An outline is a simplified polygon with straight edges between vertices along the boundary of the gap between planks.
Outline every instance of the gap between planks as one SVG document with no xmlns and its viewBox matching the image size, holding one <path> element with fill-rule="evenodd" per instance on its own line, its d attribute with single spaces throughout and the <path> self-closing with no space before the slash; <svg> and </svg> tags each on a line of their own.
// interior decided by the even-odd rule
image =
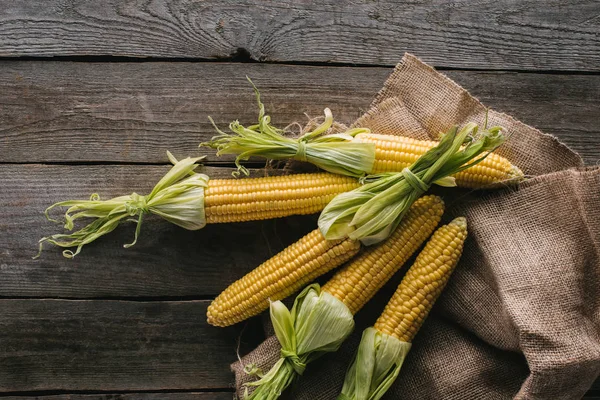
<svg viewBox="0 0 600 400">
<path fill-rule="evenodd" d="M 259 61 L 246 57 L 233 56 L 216 59 L 202 58 L 137 57 L 127 56 L 113 56 L 109 55 L 93 56 L 82 56 L 17 56 L 13 57 L 7 56 L 0 56 L 0 62 L 21 62 L 25 61 L 32 62 L 63 62 L 86 63 L 149 63 L 158 62 L 181 63 L 228 63 L 251 64 L 277 65 L 290 66 L 305 66 L 342 68 L 346 67 L 357 68 L 389 68 L 392 66 L 386 64 L 368 63 L 362 64 L 358 63 L 330 62 L 275 61 L 271 60 Z M 489 67 L 483 68 L 471 68 L 467 66 L 455 67 L 433 64 L 429 64 L 439 71 L 478 72 L 504 72 L 532 74 L 565 75 L 600 75 L 600 70 L 596 71 L 579 70 L 575 69 L 556 70 L 548 69 L 539 70 L 533 69 L 520 69 L 498 68 Z M 248 53 L 243 48 L 243 53 Z"/>
</svg>

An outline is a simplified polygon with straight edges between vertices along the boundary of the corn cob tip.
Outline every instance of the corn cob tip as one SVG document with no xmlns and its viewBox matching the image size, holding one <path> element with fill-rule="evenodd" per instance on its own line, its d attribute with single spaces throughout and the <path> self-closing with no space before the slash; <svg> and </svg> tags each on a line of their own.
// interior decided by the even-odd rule
<svg viewBox="0 0 600 400">
<path fill-rule="evenodd" d="M 449 225 L 455 225 L 461 228 L 466 228 L 467 226 L 467 221 L 465 217 L 458 217 L 451 221 Z"/>
<path fill-rule="evenodd" d="M 515 180 L 521 182 L 524 178 L 524 174 L 523 172 L 520 168 L 515 165 L 511 165 L 510 169 L 508 171 L 509 180 Z"/>
</svg>

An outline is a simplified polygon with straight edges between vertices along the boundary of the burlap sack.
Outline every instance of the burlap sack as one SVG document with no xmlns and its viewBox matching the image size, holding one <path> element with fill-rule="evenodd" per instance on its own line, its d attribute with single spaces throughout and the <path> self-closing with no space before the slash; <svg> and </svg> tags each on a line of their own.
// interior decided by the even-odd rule
<svg viewBox="0 0 600 400">
<path fill-rule="evenodd" d="M 471 194 L 450 202 L 446 219 L 461 215 L 467 216 L 469 236 L 462 259 L 448 286 L 418 335 L 398 379 L 385 398 L 390 399 L 574 399 L 582 397 L 600 373 L 600 168 L 583 168 L 580 157 L 552 137 L 500 113 L 489 111 L 489 124 L 504 126 L 513 136 L 499 151 L 533 177 L 518 188 Z M 432 133 L 446 130 L 452 124 L 484 121 L 486 108 L 461 87 L 412 56 L 406 55 L 388 79 L 368 112 L 355 123 L 380 133 L 399 134 L 428 138 Z M 362 330 L 373 323 L 398 282 L 396 277 L 357 317 L 357 329 L 337 353 L 330 354 L 311 364 L 298 384 L 289 390 L 288 397 L 301 400 L 320 400 L 335 399 L 341 388 L 346 369 L 357 347 Z M 243 393 L 243 383 L 252 380 L 243 370 L 243 365 L 253 363 L 267 371 L 279 357 L 279 343 L 271 337 L 233 366 L 239 396 Z"/>
</svg>

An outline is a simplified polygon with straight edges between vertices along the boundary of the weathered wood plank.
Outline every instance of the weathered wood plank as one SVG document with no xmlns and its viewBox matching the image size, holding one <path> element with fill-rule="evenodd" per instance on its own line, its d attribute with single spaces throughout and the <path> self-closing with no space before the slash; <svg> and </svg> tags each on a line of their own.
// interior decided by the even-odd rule
<svg viewBox="0 0 600 400">
<path fill-rule="evenodd" d="M 173 393 L 159 392 L 161 393 L 138 393 L 116 394 L 77 394 L 30 396 L 0 396 L 4 400 L 93 400 L 232 400 L 234 396 L 232 392 L 195 392 Z"/>
<path fill-rule="evenodd" d="M 404 51 L 414 52 L 437 66 L 495 69 L 574 70 L 596 71 L 600 70 L 599 3 L 593 0 L 566 2 L 559 0 L 530 0 L 510 3 L 484 0 L 457 3 L 440 0 L 430 1 L 407 1 L 325 0 L 315 6 L 311 3 L 288 0 L 254 1 L 211 0 L 200 3 L 165 0 L 150 2 L 66 2 L 59 0 L 48 1 L 43 8 L 35 1 L 5 1 L 0 1 L 0 56 L 27 56 L 112 55 L 117 56 L 219 59 L 231 57 L 242 49 L 254 60 L 284 62 L 327 62 L 388 65 L 395 64 Z"/>
<path fill-rule="evenodd" d="M 150 390 L 220 388 L 228 387 L 233 379 L 228 367 L 229 362 L 234 358 L 237 338 L 240 333 L 236 328 L 215 328 L 206 325 L 204 315 L 209 301 L 166 302 L 89 301 L 56 300 L 0 300 L 0 307 L 3 317 L 0 322 L 0 392 L 39 391 Z M 180 398 L 156 395 L 129 394 L 119 399 L 137 399 Z M 196 398 L 193 394 L 182 394 L 181 400 Z M 383 298 L 379 296 L 368 307 L 382 302 Z M 106 399 L 104 397 L 81 396 L 82 400 L 88 398 Z M 242 354 L 256 343 L 241 349 Z M 365 317 L 370 314 L 361 313 L 359 317 Z"/>
<path fill-rule="evenodd" d="M 289 244 L 316 227 L 315 217 L 294 217 L 276 220 L 233 224 L 210 225 L 199 231 L 188 231 L 173 225 L 157 217 L 148 217 L 143 224 L 138 242 L 133 248 L 125 249 L 121 246 L 133 240 L 134 224 L 127 224 L 84 248 L 83 252 L 73 260 L 64 259 L 58 247 L 47 246 L 39 260 L 31 260 L 37 251 L 37 240 L 46 235 L 62 232 L 62 226 L 45 220 L 42 210 L 56 201 L 79 198 L 86 199 L 92 192 L 97 192 L 104 198 L 135 192 L 142 194 L 149 193 L 153 186 L 169 169 L 165 166 L 58 166 L 36 165 L 0 165 L 0 203 L 3 211 L 0 220 L 0 297 L 57 297 L 79 298 L 102 297 L 149 297 L 180 296 L 195 298 L 215 295 L 231 283 Z M 205 168 L 204 172 L 214 177 L 230 177 L 231 169 Z"/>
<path fill-rule="evenodd" d="M 371 75 L 377 82 L 361 82 L 359 69 L 349 76 L 341 75 L 338 69 L 263 65 L 199 63 L 81 63 L 46 62 L 2 62 L 0 66 L 0 84 L 4 88 L 0 94 L 0 162 L 40 161 L 96 161 L 167 162 L 165 151 L 169 149 L 176 154 L 199 154 L 198 144 L 216 134 L 207 117 L 212 116 L 223 129 L 234 119 L 255 123 L 258 111 L 252 89 L 244 75 L 251 76 L 264 92 L 266 105 L 283 127 L 294 120 L 305 121 L 304 111 L 318 117 L 327 105 L 332 105 L 337 118 L 348 121 L 356 119 L 384 81 L 389 70 L 373 70 Z M 199 153 L 213 156 L 208 160 L 216 160 L 212 149 L 204 149 Z"/>
<path fill-rule="evenodd" d="M 206 154 L 208 162 L 231 161 L 231 157 L 216 158 L 210 149 L 197 150 L 197 145 L 216 134 L 206 117 L 212 115 L 219 126 L 225 128 L 231 120 L 238 119 L 244 123 L 253 123 L 257 117 L 254 97 L 245 75 L 251 76 L 262 91 L 267 110 L 272 114 L 275 123 L 284 126 L 294 121 L 307 121 L 304 112 L 317 117 L 327 105 L 331 107 L 337 120 L 348 124 L 364 112 L 390 72 L 391 68 L 375 68 L 325 67 L 216 63 L 84 63 L 62 62 L 15 62 L 3 61 L 0 65 L 0 162 L 59 162 L 82 161 L 161 163 L 167 161 L 165 151 L 169 149 L 177 154 Z M 589 164 L 600 161 L 600 136 L 597 124 L 597 110 L 600 103 L 600 76 L 581 75 L 530 74 L 503 72 L 447 71 L 447 75 L 469 90 L 486 104 L 556 136 L 581 153 Z"/>
<path fill-rule="evenodd" d="M 0 300 L 0 366 L 0 392 L 55 390 L 133 390 L 196 389 L 229 388 L 233 377 L 227 365 L 236 358 L 236 343 L 240 329 L 232 328 L 225 329 L 208 326 L 205 315 L 209 301 L 164 302 L 89 301 L 73 300 Z"/>
<path fill-rule="evenodd" d="M 16 300 L 0 300 L 3 318 L 0 322 L 0 357 L 3 367 L 0 371 L 0 391 L 72 390 L 150 390 L 200 388 L 229 384 L 231 377 L 228 367 L 239 331 L 209 327 L 203 322 L 206 302 L 134 302 L 112 301 Z M 155 399 L 183 400 L 202 399 L 231 399 L 231 393 L 127 393 L 129 394 L 68 395 L 21 397 L 8 396 L 7 399 L 88 400 L 118 399 L 122 400 Z"/>
</svg>

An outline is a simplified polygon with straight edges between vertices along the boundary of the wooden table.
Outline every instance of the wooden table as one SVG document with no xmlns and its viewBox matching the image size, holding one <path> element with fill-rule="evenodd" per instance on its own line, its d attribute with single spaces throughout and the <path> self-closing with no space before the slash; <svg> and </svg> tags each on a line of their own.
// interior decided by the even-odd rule
<svg viewBox="0 0 600 400">
<path fill-rule="evenodd" d="M 282 220 L 208 227 L 198 232 L 187 232 L 157 219 L 146 221 L 137 245 L 127 250 L 120 246 L 132 240 L 134 226 L 127 226 L 89 246 L 74 260 L 64 259 L 56 248 L 48 248 L 39 260 L 32 260 L 38 239 L 61 228 L 44 220 L 42 210 L 59 199 L 86 198 L 95 191 L 106 197 L 133 192 L 147 193 L 167 169 L 166 149 L 178 156 L 206 154 L 206 171 L 213 177 L 230 175 L 232 158 L 217 158 L 209 151 L 197 149 L 197 144 L 215 133 L 206 118 L 210 114 L 221 127 L 236 117 L 245 123 L 255 119 L 254 97 L 244 76 L 249 75 L 262 91 L 266 107 L 280 126 L 304 119 L 303 112 L 316 116 L 328 105 L 338 120 L 349 123 L 364 111 L 404 51 L 410 51 L 441 70 L 487 104 L 558 137 L 581 154 L 589 165 L 600 162 L 600 3 L 593 0 L 570 2 L 551 0 L 445 2 L 441 1 L 323 0 L 314 4 L 289 0 L 267 1 L 130 1 L 0 0 L 0 233 L 0 397 L 56 399 L 231 399 L 233 377 L 228 365 L 235 360 L 239 335 L 243 353 L 260 341 L 259 320 L 226 329 L 211 328 L 205 321 L 206 306 L 224 287 L 314 227 L 314 218 L 293 217 Z M 600 397 L 600 384 L 589 393 Z"/>
</svg>

